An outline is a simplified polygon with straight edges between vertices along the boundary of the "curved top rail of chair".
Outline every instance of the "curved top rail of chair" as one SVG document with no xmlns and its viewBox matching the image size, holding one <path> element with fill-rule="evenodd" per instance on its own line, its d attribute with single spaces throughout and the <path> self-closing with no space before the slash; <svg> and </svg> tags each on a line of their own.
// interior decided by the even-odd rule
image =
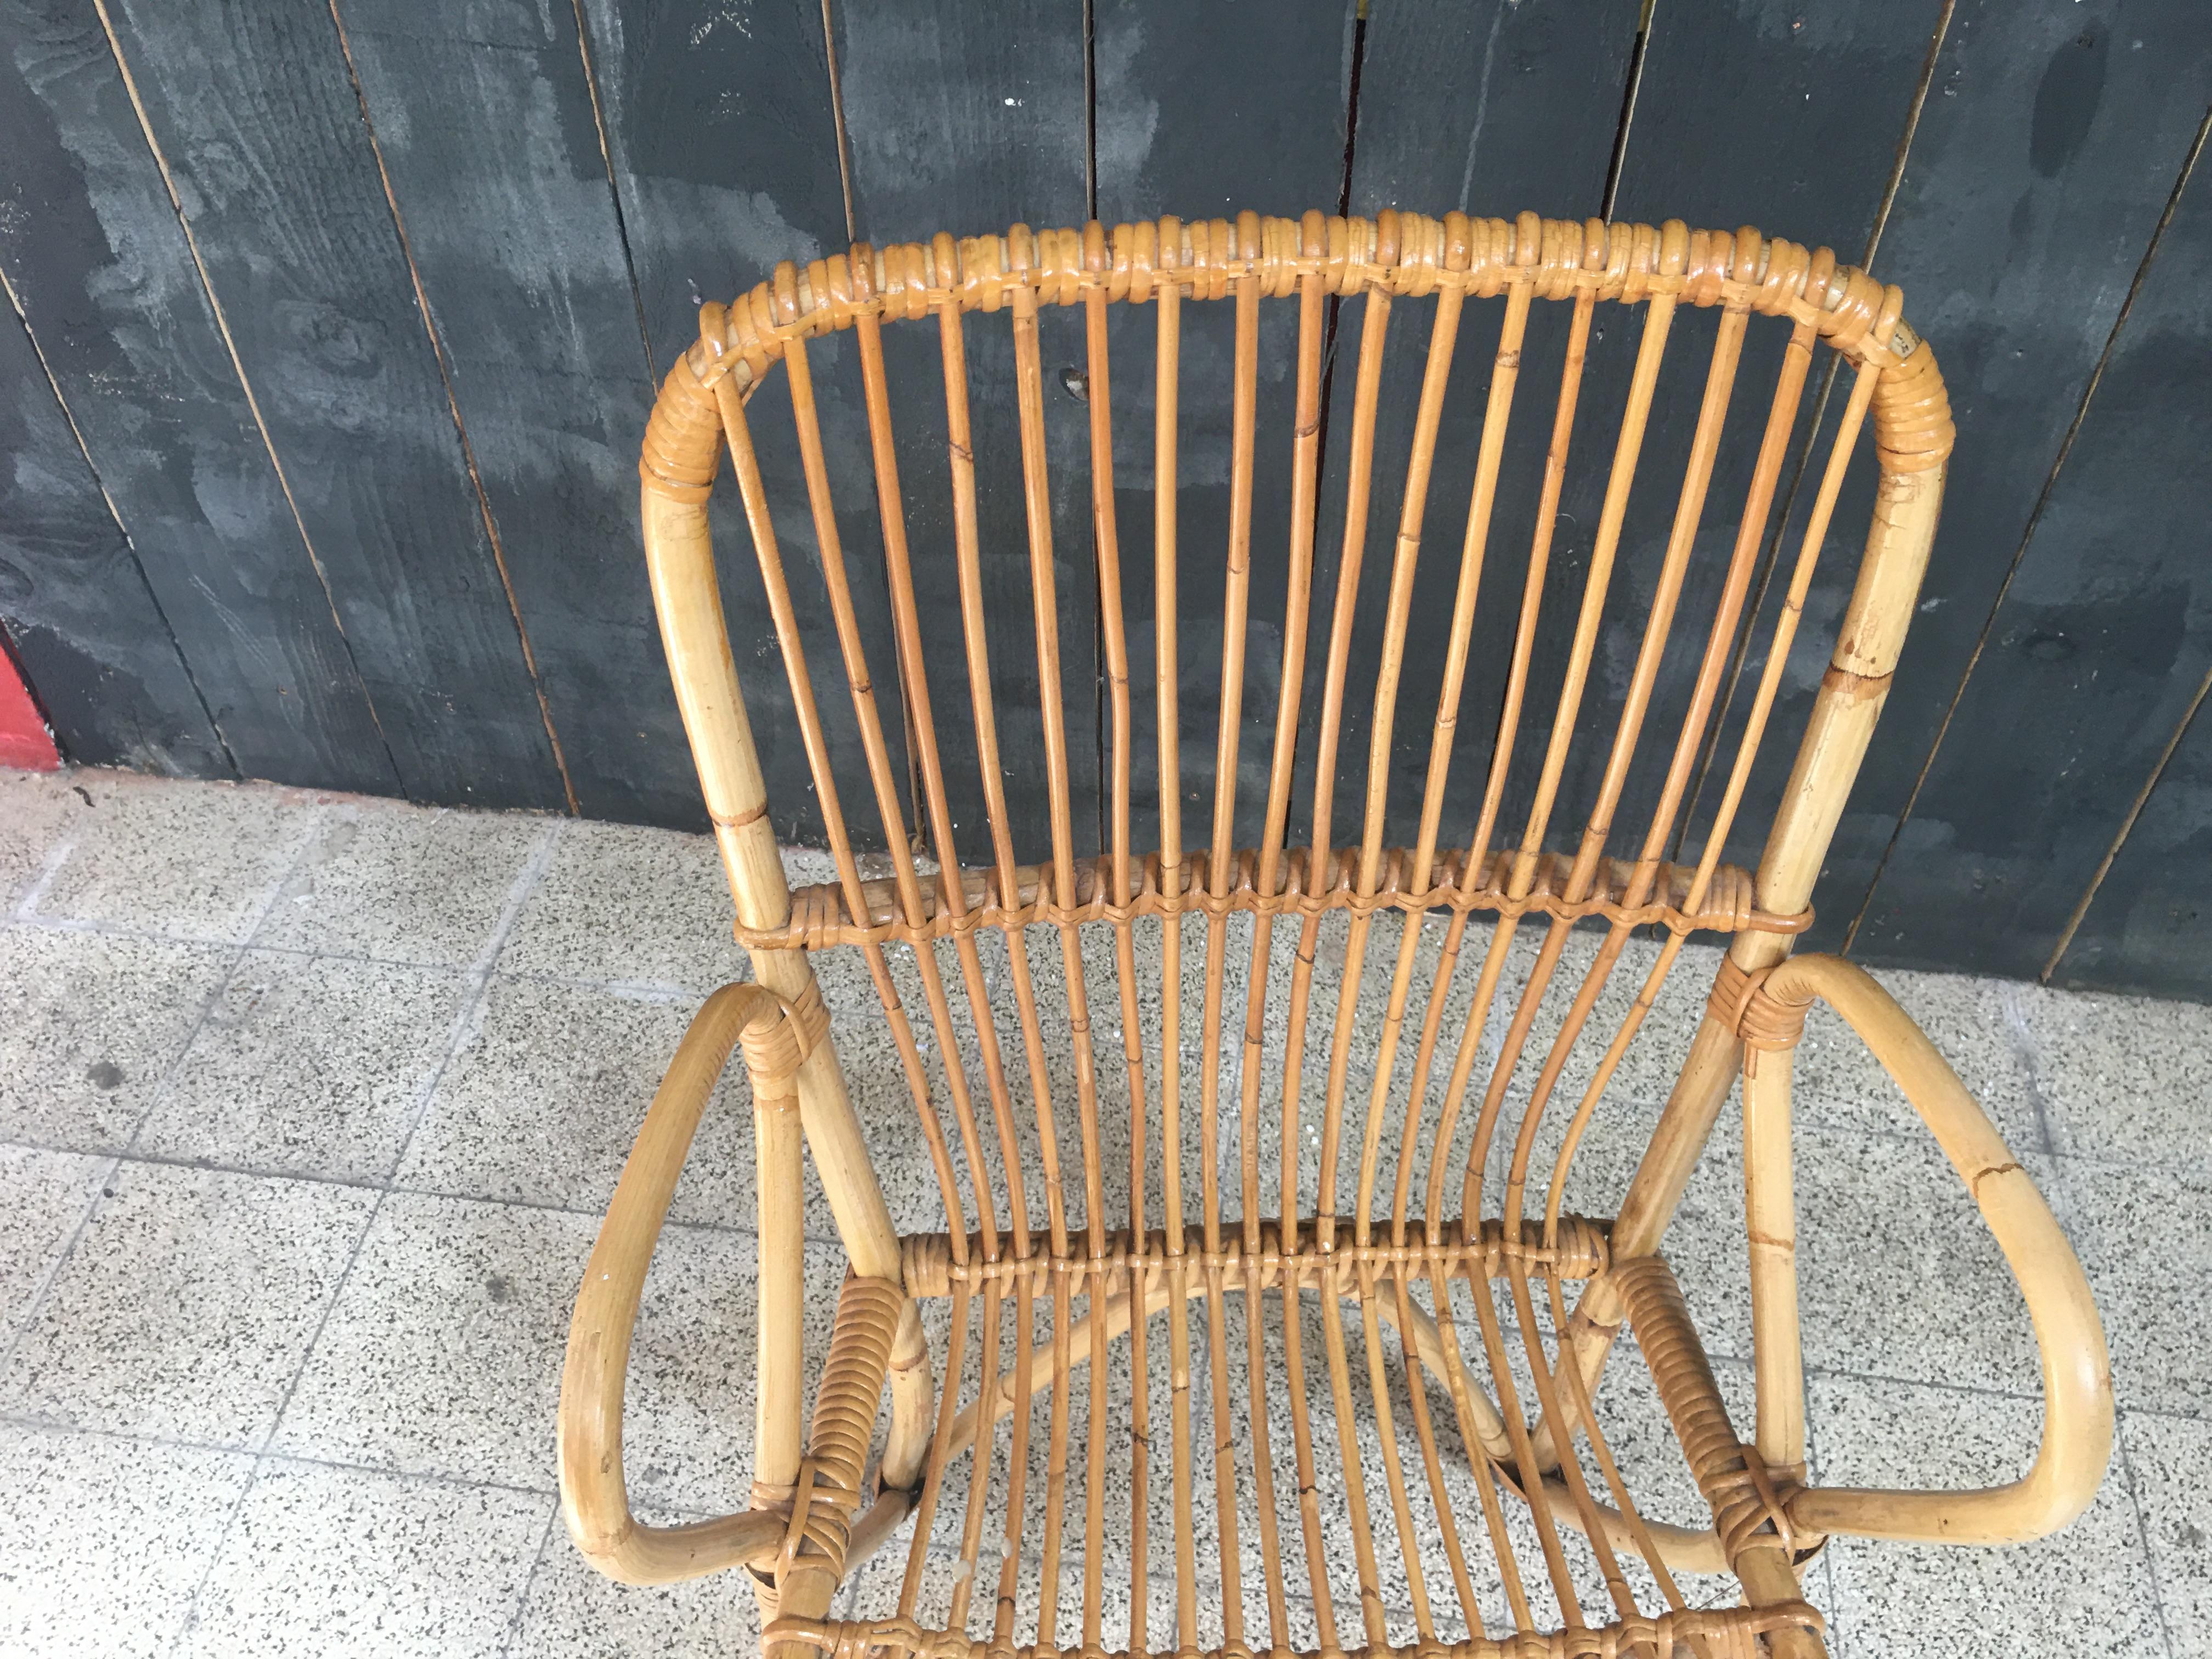
<svg viewBox="0 0 2212 1659">
<path fill-rule="evenodd" d="M 1071 305 L 1102 289 L 1110 301 L 1143 302 L 1168 283 L 1195 300 L 1226 298 L 1243 280 L 1257 278 L 1263 296 L 1291 296 L 1310 276 L 1329 294 L 1421 297 L 1450 286 L 1484 298 L 1526 284 L 1539 299 L 1569 299 L 1583 293 L 1632 305 L 1663 294 L 1696 306 L 1760 312 L 1808 325 L 1848 358 L 1882 371 L 1873 406 L 1878 453 L 1886 472 L 1921 471 L 1942 465 L 1954 441 L 1949 407 L 1931 350 L 1904 321 L 1902 292 L 1837 260 L 1832 252 L 1765 237 L 1750 226 L 1729 232 L 1599 221 L 1474 218 L 1455 211 L 1438 218 L 1387 209 L 1372 220 L 1308 213 L 1296 221 L 1243 212 L 1233 221 L 1158 222 L 1034 231 L 1022 224 L 994 235 L 854 248 L 801 266 L 790 262 L 730 305 L 702 304 L 700 337 L 666 376 L 648 426 L 640 465 L 646 489 L 675 501 L 703 501 L 715 477 L 720 435 L 714 388 L 726 377 L 746 396 L 782 356 L 786 343 L 883 320 L 921 318 L 945 306 L 997 313 L 1016 289 L 1028 288 L 1038 303 Z"/>
</svg>

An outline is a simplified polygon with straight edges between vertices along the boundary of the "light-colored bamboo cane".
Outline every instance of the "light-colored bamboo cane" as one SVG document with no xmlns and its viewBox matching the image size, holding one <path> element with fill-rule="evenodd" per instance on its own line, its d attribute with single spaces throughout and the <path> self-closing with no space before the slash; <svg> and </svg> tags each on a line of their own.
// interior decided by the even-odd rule
<svg viewBox="0 0 2212 1659">
<path fill-rule="evenodd" d="M 1805 1477 L 1805 1406 L 1796 1284 L 1796 1241 L 1791 1150 L 1789 1055 L 1753 1056 L 1744 1077 L 1742 1096 L 1747 1231 L 1748 1238 L 1757 1407 L 1754 1449 L 1771 1470 L 1802 1483 Z"/>
<path fill-rule="evenodd" d="M 1895 1000 L 1866 971 L 1838 957 L 1807 955 L 1771 969 L 1753 990 L 1743 1027 L 1759 1093 L 1780 1106 L 1775 1116 L 1785 1125 L 1791 1055 L 1805 1006 L 1818 997 L 1841 1015 L 1911 1103 L 1972 1194 L 2016 1279 L 2037 1337 L 2044 1389 L 2044 1424 L 2039 1453 L 2027 1474 L 2002 1486 L 1973 1492 L 1918 1492 L 1808 1487 L 1790 1498 L 1790 1517 L 1808 1533 L 1843 1533 L 1924 1543 L 1991 1544 L 2039 1538 L 2069 1523 L 2088 1506 L 2103 1479 L 2112 1447 L 2114 1411 L 2108 1353 L 2087 1279 L 2043 1196 L 1949 1065 Z M 1790 1308 L 1764 1335 L 1793 1342 L 1796 1333 L 1793 1296 Z M 1784 1397 L 1774 1402 L 1778 1425 L 1792 1432 L 1801 1426 L 1790 1414 L 1802 1401 Z M 1778 1016 L 1790 1029 L 1779 1042 L 1758 1029 Z M 1768 1373 L 1761 1362 L 1761 1422 L 1765 1422 Z M 1774 1379 L 1785 1389 L 1795 1382 L 1793 1362 Z"/>
<path fill-rule="evenodd" d="M 759 1492 L 791 1486 L 799 1471 L 802 1400 L 799 1387 L 802 1299 L 797 1073 L 805 1054 L 819 1045 L 819 1019 L 759 986 L 735 985 L 714 993 L 694 1019 L 647 1115 L 588 1264 L 571 1327 L 562 1387 L 557 1446 L 563 1515 L 580 1549 L 603 1571 L 629 1583 L 664 1583 L 774 1559 L 790 1528 L 789 1515 L 758 1502 Z M 632 1335 L 651 1258 L 699 1122 L 732 1049 L 744 1041 L 754 1091 L 761 1204 L 758 1338 L 761 1372 L 755 1452 L 756 1508 L 717 1520 L 659 1528 L 637 1522 L 629 1510 L 622 1458 L 624 1385 Z M 902 1492 L 879 1500 L 890 1525 L 911 1506 Z"/>
<path fill-rule="evenodd" d="M 1068 1650 L 1072 1593 L 1085 1652 L 1103 1654 L 1114 1598 L 1107 1413 L 1128 1389 L 1131 1649 L 1170 1638 L 1147 1632 L 1152 1368 L 1164 1356 L 1176 1612 L 1171 1646 L 1190 1656 L 1287 1650 L 1294 1595 L 1340 1647 L 1337 1596 L 1355 1580 L 1366 1656 L 1393 1648 L 1384 1584 L 1395 1579 L 1423 1653 L 1821 1652 L 1819 1617 L 1798 1598 L 1797 1558 L 1838 1531 L 1915 1540 L 2032 1536 L 2075 1513 L 2101 1472 L 2112 1431 L 2101 1337 L 2064 1241 L 2001 1145 L 1921 1037 L 1852 970 L 1785 960 L 1889 684 L 1932 538 L 1951 439 L 1933 356 L 1901 320 L 1901 300 L 1825 252 L 1746 231 L 1385 213 L 1375 220 L 1253 216 L 855 248 L 702 311 L 702 342 L 677 366 L 656 408 L 641 468 L 649 569 L 675 684 L 760 988 L 710 1001 L 711 1070 L 688 1038 L 632 1159 L 600 1249 L 620 1270 L 586 1288 L 563 1417 L 563 1499 L 586 1550 L 611 1571 L 653 1579 L 744 1564 L 776 1615 L 766 1638 L 780 1656 L 804 1647 L 922 1659 Z M 1819 994 L 1835 1002 L 1897 1076 L 1980 1200 L 2019 1274 L 2044 1348 L 2046 1443 L 2024 1481 L 1972 1494 L 1827 1492 L 1805 1486 L 1788 1123 L 1787 1017 Z M 828 1042 L 795 1042 L 755 1066 L 762 1173 L 761 1390 L 751 1515 L 665 1532 L 641 1528 L 619 1484 L 620 1343 L 672 1181 L 730 1043 L 820 1023 L 806 951 L 851 945 L 864 953 L 929 1152 L 946 1229 L 900 1238 Z M 786 890 L 708 541 L 705 501 L 726 443 L 839 878 L 830 888 Z M 1693 1328 L 1656 1251 L 1731 1084 L 1748 1056 L 1745 1159 L 1759 1416 L 1743 1445 L 1717 1401 Z M 1094 738 L 1069 717 L 1040 315 L 1081 307 L 1098 612 L 1102 852 L 1079 860 L 1073 755 Z M 1711 1006 L 1618 1216 L 1593 1224 L 1565 1213 L 1577 1152 L 1686 941 L 1708 933 L 1729 944 Z M 1860 438 L 1871 422 L 1880 477 L 1863 562 L 1756 874 L 1723 865 Z M 1400 708 L 1424 521 L 1468 308 L 1502 301 L 1435 710 Z M 1112 307 L 1156 305 L 1151 441 L 1154 676 L 1132 678 L 1115 474 Z M 1540 620 L 1598 306 L 1644 318 L 1572 617 Z M 1613 1332 L 1630 1317 L 1713 1512 L 1711 1529 L 1649 1520 L 1593 1404 Z M 900 708 L 883 703 L 834 498 L 839 416 L 810 341 L 850 330 L 886 577 Z M 1183 306 L 1233 307 L 1224 454 L 1225 549 L 1182 547 Z M 795 1112 L 862 1286 L 804 1446 Z M 1507 428 L 1525 338 L 1552 301 L 1570 311 L 1547 456 L 1517 580 L 1484 592 L 1507 489 Z M 986 548 L 963 319 L 1006 313 L 1026 563 Z M 1813 358 L 1823 343 L 1854 368 L 1778 613 L 1748 615 L 1776 492 Z M 915 516 L 910 544 L 884 330 L 934 319 L 944 386 L 950 517 Z M 1686 307 L 1721 313 L 1656 575 L 1635 568 L 1669 328 Z M 1027 605 L 1034 623 L 1047 848 L 1018 844 L 988 643 L 1005 607 Z M 1363 567 L 1393 307 L 1431 314 L 1387 587 Z M 1787 326 L 1788 337 L 1718 586 L 1700 583 L 1710 489 L 1734 441 L 1724 424 L 1753 329 Z M 808 608 L 826 601 L 889 874 L 863 878 L 805 649 Z M 744 409 L 780 363 L 789 390 L 817 565 L 785 567 Z M 1104 1162 L 1082 932 L 1110 927 L 1128 1093 L 1126 1203 Z M 1480 607 L 1519 600 L 1472 825 L 1447 824 Z M 930 656 L 964 656 L 988 863 L 962 864 L 960 804 L 939 740 Z M 1341 300 L 1363 303 L 1357 368 L 1336 417 L 1346 431 L 1337 575 L 1316 594 L 1313 562 L 1331 435 L 1327 340 Z M 1272 301 L 1296 301 L 1288 531 L 1255 499 L 1276 368 L 1263 362 L 1261 317 Z M 1218 678 L 1188 684 L 1178 579 L 1185 556 L 1225 557 Z M 914 1532 L 891 1619 L 827 1617 L 841 1576 L 913 1514 Z M 1186 854 L 1180 726 L 1187 691 L 1216 696 L 1213 793 L 1206 845 Z M 1272 747 L 1257 846 L 1236 845 L 1248 682 L 1275 674 Z M 1158 851 L 1133 844 L 1133 735 L 1148 696 L 1158 739 Z M 1596 1012 L 1636 927 L 1667 936 L 1625 1018 L 1608 1034 Z M 1343 928 L 1325 1073 L 1309 1077 L 1310 1022 L 1326 925 Z M 891 1423 L 878 1501 L 855 1516 L 862 1412 L 888 1390 Z M 1419 831 L 1404 848 L 1384 845 L 1395 778 L 1425 749 Z M 954 574 L 961 617 L 942 641 L 916 593 L 915 569 L 933 557 Z M 1366 761 L 1359 824 L 1334 843 L 1347 709 Z M 1048 1012 L 1031 975 L 1029 930 L 1058 935 L 1065 1013 Z M 1674 1574 L 1733 1571 L 1747 1605 L 1692 1610 Z M 1611 846 L 1616 811 L 1647 765 L 1657 784 L 1633 848 Z M 1229 1030 L 1231 919 L 1252 934 L 1241 1030 Z M 950 1297 L 941 1385 L 929 1363 L 915 1298 Z M 1692 780 L 1732 732 L 1735 755 L 1707 823 Z M 1183 918 L 1205 933 L 1200 1009 L 1182 1006 Z M 885 951 L 910 949 L 927 1023 L 910 1024 Z M 1766 653 L 1741 716 L 1723 720 L 1729 665 Z M 1573 928 L 1602 921 L 1605 938 L 1556 997 Z M 1274 1398 L 1287 1394 L 1296 1492 L 1277 1480 Z M 1549 1631 L 1516 1550 L 1540 1561 L 1565 1630 Z M 1279 1218 L 1261 1214 L 1265 1137 L 1279 1135 Z M 1472 987 L 1460 985 L 1471 917 L 1494 915 Z M 1455 1459 L 1471 1462 L 1480 1525 L 1453 1509 Z M 957 1024 L 936 952 L 957 961 L 973 1036 Z M 1512 1631 L 1486 1630 L 1478 1589 L 1495 1572 Z M 1318 700 L 1308 701 L 1305 650 L 1328 602 Z M 1157 929 L 1163 973 L 1156 1002 L 1141 982 L 1142 939 Z M 1204 1343 L 1211 1422 L 1194 1422 L 1194 1340 Z M 1296 1513 L 1304 1583 L 1286 1572 L 1282 1504 Z M 1194 1077 L 1199 1157 L 1187 1181 L 1182 1115 Z M 926 878 L 907 848 L 911 811 L 938 855 Z M 1660 710 L 1680 711 L 1658 758 L 1639 757 Z M 1656 1612 L 1617 1559 L 1640 1556 L 1656 1581 Z M 1308 1375 L 1310 1294 L 1322 1307 L 1320 1379 Z M 1214 1492 L 1201 1502 L 1196 1435 L 1210 1437 Z M 1693 678 L 1662 674 L 1694 629 Z M 1425 975 L 1424 918 L 1448 924 Z M 1383 1018 L 1362 1021 L 1371 956 Z M 1001 1054 L 1000 1023 L 1018 1030 L 1024 1065 Z M 1331 1523 L 1349 1528 L 1348 1561 L 1332 1559 Z M 1003 937 L 1002 983 L 978 933 Z"/>
</svg>

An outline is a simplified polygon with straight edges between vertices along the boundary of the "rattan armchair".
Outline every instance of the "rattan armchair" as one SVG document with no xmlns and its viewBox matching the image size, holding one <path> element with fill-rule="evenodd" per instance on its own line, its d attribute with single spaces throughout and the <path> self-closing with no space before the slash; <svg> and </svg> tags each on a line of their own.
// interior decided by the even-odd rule
<svg viewBox="0 0 2212 1659">
<path fill-rule="evenodd" d="M 666 377 L 643 447 L 643 526 L 651 588 L 754 977 L 705 1005 L 652 1105 L 616 1192 L 574 1317 L 558 1423 L 562 1495 L 582 1552 L 607 1573 L 641 1584 L 743 1567 L 753 1576 L 768 1644 L 788 1656 L 1297 1653 L 1487 1656 L 1820 1654 L 1823 1620 L 1801 1596 L 1803 1565 L 1837 1534 L 1970 1545 L 2027 1539 L 2063 1526 L 2087 1504 L 2106 1470 L 2113 1420 L 2105 1342 L 2086 1281 L 2049 1208 L 1951 1069 L 1880 986 L 1850 963 L 1790 953 L 1890 683 L 1936 526 L 1954 429 L 1930 349 L 1904 322 L 1899 294 L 1825 251 L 1737 231 L 1385 213 L 938 238 L 779 269 L 726 309 L 702 307 L 700 338 Z M 2041 1348 L 2045 1429 L 2023 1479 L 1981 1492 L 1887 1492 L 1809 1484 L 1801 1374 L 1790 1137 L 1792 1056 L 1810 1003 L 1826 1001 L 1883 1064 L 1966 1183 L 2015 1275 Z M 757 1417 L 750 1508 L 712 1522 L 650 1526 L 624 1488 L 621 1409 L 631 1329 L 692 1133 L 733 1048 L 742 1047 L 754 1101 L 759 1205 Z M 787 890 L 720 600 L 707 500 L 726 449 L 769 604 L 838 880 Z M 1735 1079 L 1741 1079 L 1755 1423 L 1731 1418 L 1662 1244 Z M 902 1235 L 862 1136 L 811 953 L 857 952 L 896 1044 L 943 1214 Z M 1864 428 L 1872 426 L 1872 517 L 1824 674 L 1753 870 L 1724 863 Z M 1686 951 L 1715 975 L 1693 1036 L 1616 1214 L 1568 1212 L 1565 1194 L 1587 1129 Z M 1401 708 L 1421 542 L 1463 321 L 1495 329 L 1437 690 Z M 1711 359 L 1648 586 L 1611 592 L 1666 352 L 1684 307 L 1710 308 Z M 1186 301 L 1231 311 L 1224 545 L 1177 541 Z M 1055 587 L 1054 489 L 1086 494 L 1100 685 L 1097 842 L 1086 842 Z M 969 336 L 1010 330 L 1026 562 L 1000 556 L 988 586 L 973 433 Z M 1630 1492 L 1607 1420 L 1608 1352 L 1626 1326 L 1709 1516 L 1662 1522 Z M 1565 332 L 1540 481 L 1503 550 L 1509 424 L 1537 301 Z M 810 1153 L 849 1265 L 806 1425 L 802 1158 Z M 1426 324 L 1395 536 L 1369 534 L 1387 341 Z M 894 404 L 939 418 L 950 522 L 909 536 Z M 1013 710 L 988 658 L 1010 566 L 1026 571 L 1038 690 Z M 1793 518 L 1778 496 L 1820 346 L 1841 360 L 1828 437 Z M 1770 401 L 1740 422 L 1732 531 L 1700 545 L 1741 363 L 1778 362 Z M 748 408 L 780 363 L 804 507 L 770 500 Z M 825 446 L 817 342 L 851 331 L 866 444 Z M 1041 731 L 1048 846 L 1018 845 L 1002 724 Z M 1218 714 L 1209 840 L 1196 850 L 1184 825 L 1187 699 Z M 1218 681 L 1192 673 L 1178 577 L 1212 561 L 1221 596 Z M 1132 622 L 1116 483 L 1122 469 L 1149 487 L 1151 615 Z M 1640 313 L 1626 395 L 1583 399 L 1594 325 Z M 1293 399 L 1279 436 L 1261 433 L 1263 310 L 1296 303 L 1296 360 L 1267 378 Z M 1575 558 L 1556 551 L 1563 488 L 1577 466 L 1605 478 L 1602 513 Z M 1049 477 L 1047 398 L 1077 385 L 1089 470 Z M 1255 453 L 1288 451 L 1279 538 L 1255 547 Z M 942 374 L 894 386 L 885 331 L 933 327 Z M 1491 702 L 1463 726 L 1478 616 L 1503 606 Z M 1113 337 L 1154 373 L 1149 410 L 1115 429 Z M 1040 314 L 1079 307 L 1086 356 L 1048 376 Z M 872 494 L 881 527 L 864 573 L 847 556 L 837 499 Z M 824 699 L 848 698 L 866 787 L 834 766 Z M 927 631 L 916 563 L 957 588 L 961 629 Z M 906 1529 L 904 1571 L 838 1598 L 858 1562 Z M 857 587 L 886 591 L 894 662 L 871 661 Z M 1336 380 L 1322 453 L 1338 301 L 1355 368 Z M 807 645 L 833 637 L 842 689 L 817 688 Z M 1649 714 L 1671 726 L 1630 788 Z M 1626 1006 L 1607 988 L 1617 964 L 1643 975 Z M 835 476 L 833 453 L 869 455 L 869 477 Z M 956 796 L 981 793 L 981 825 L 957 822 Z M 1266 750 L 1264 811 L 1242 770 Z"/>
</svg>

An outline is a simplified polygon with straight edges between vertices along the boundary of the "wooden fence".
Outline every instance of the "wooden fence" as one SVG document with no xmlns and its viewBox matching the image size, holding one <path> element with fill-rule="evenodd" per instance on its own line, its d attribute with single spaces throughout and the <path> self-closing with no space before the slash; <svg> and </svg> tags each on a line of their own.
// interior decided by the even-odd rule
<svg viewBox="0 0 2212 1659">
<path fill-rule="evenodd" d="M 1960 437 L 1938 550 L 1883 728 L 1835 843 L 1816 939 L 1869 959 L 2212 996 L 2202 896 L 2212 871 L 2212 717 L 2194 720 L 2212 663 L 2212 180 L 2191 174 L 2206 134 L 2212 19 L 2200 0 L 0 0 L 0 622 L 65 756 L 79 760 L 679 825 L 702 823 L 636 553 L 635 453 L 655 376 L 694 335 L 696 303 L 848 242 L 1155 216 L 1410 209 L 1755 223 L 1901 281 L 1948 374 Z M 1060 545 L 1067 640 L 1093 633 L 1079 491 Z M 770 637 L 757 580 L 742 557 L 725 565 L 740 653 Z M 789 836 L 813 831 L 796 744 L 767 744 Z M 1190 428 L 1227 422 L 1227 377 L 1185 392 Z M 1186 494 L 1187 546 L 1218 511 L 1200 477 Z M 775 731 L 781 678 L 763 662 L 755 718 Z"/>
</svg>

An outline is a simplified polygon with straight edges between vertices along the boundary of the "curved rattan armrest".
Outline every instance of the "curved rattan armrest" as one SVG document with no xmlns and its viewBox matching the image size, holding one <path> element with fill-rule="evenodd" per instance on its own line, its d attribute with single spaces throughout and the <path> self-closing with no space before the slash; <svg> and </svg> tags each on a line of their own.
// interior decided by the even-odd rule
<svg viewBox="0 0 2212 1659">
<path fill-rule="evenodd" d="M 758 985 L 738 984 L 714 992 L 694 1018 L 657 1092 L 618 1182 L 587 1266 L 569 1334 L 557 1417 L 558 1478 L 564 1517 L 578 1547 L 602 1572 L 631 1584 L 664 1583 L 696 1577 L 735 1565 L 772 1561 L 785 1540 L 789 1517 L 774 1510 L 758 1509 L 669 1528 L 644 1525 L 630 1513 L 623 1466 L 622 1424 L 627 1368 L 636 1313 L 653 1251 L 704 1108 L 741 1036 L 765 1044 L 792 1017 L 784 1000 Z M 790 1079 L 763 1077 L 747 1047 L 756 1088 L 791 1088 Z"/>
<path fill-rule="evenodd" d="M 1802 1531 L 1925 1542 L 1996 1544 L 2038 1538 L 2068 1524 L 2089 1504 L 2106 1472 L 2112 1443 L 2114 1412 L 2106 1344 L 2087 1278 L 2047 1203 L 1954 1072 L 1907 1013 L 1862 969 L 1838 957 L 1792 957 L 1771 969 L 1757 988 L 1787 1024 L 1818 996 L 1842 1016 L 1901 1089 L 1966 1183 L 2015 1277 L 2033 1322 L 2040 1353 L 2045 1414 L 2036 1462 L 2024 1477 L 2003 1486 L 1964 1492 L 1838 1488 L 1801 1489 L 1789 1501 L 1790 1518 Z M 1761 1046 L 1748 1018 L 1745 1027 L 1751 1048 Z"/>
</svg>

